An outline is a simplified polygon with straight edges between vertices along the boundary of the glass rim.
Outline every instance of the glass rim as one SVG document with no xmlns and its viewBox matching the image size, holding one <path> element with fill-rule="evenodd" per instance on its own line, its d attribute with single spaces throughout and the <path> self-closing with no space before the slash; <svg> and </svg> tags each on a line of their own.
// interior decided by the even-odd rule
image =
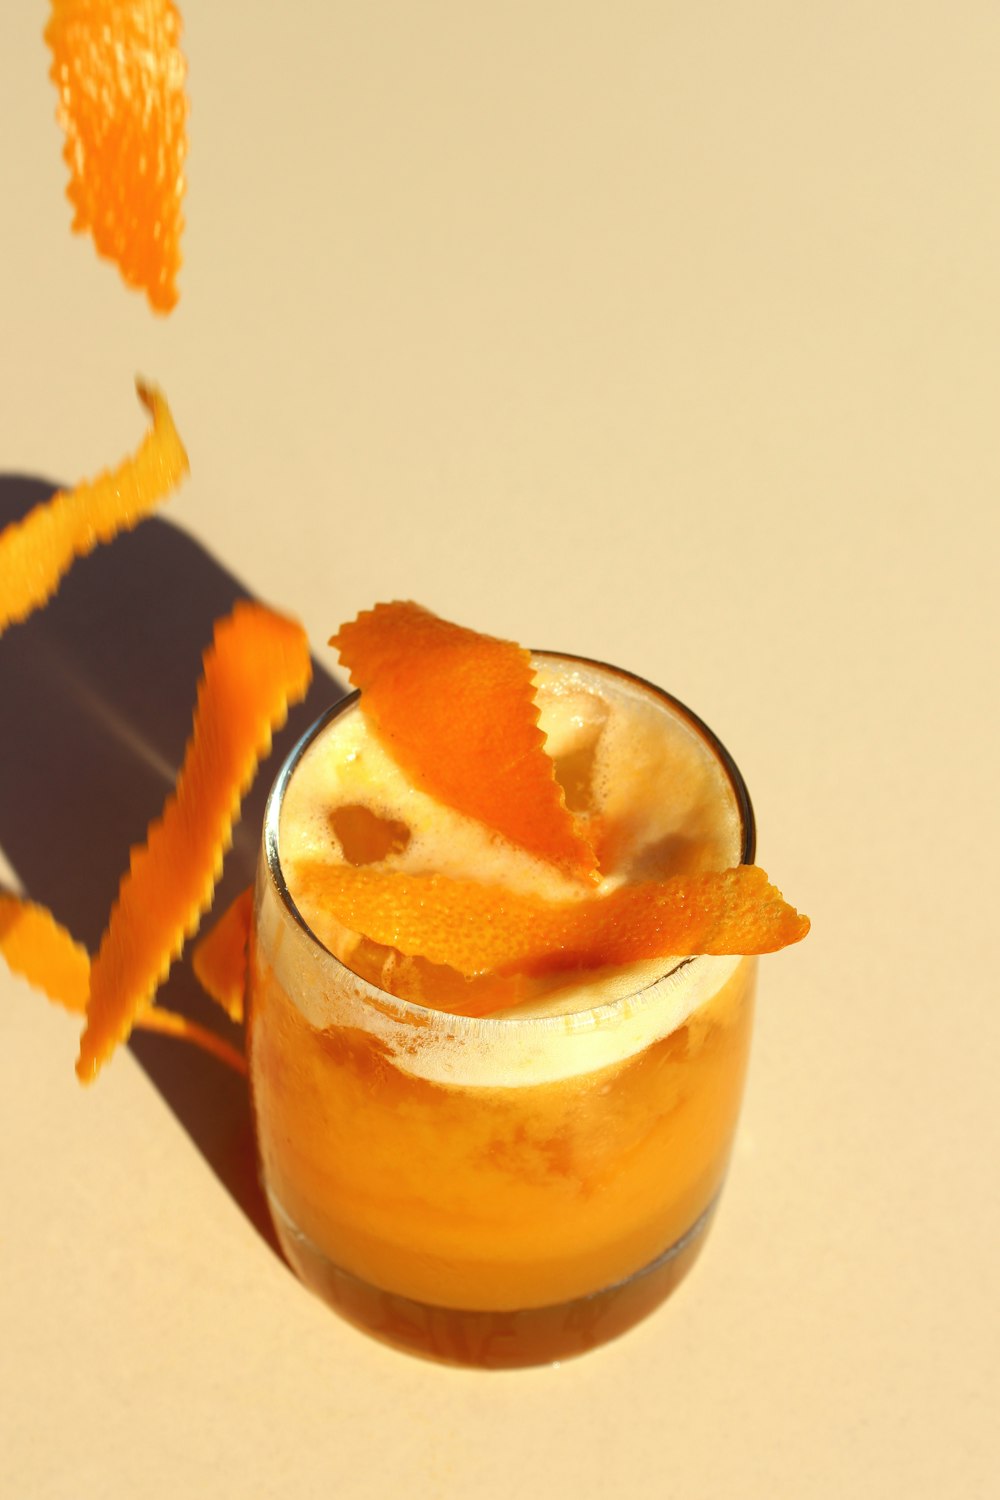
<svg viewBox="0 0 1000 1500">
<path fill-rule="evenodd" d="M 331 963 L 350 977 L 352 985 L 371 992 L 380 1007 L 394 1011 L 404 1020 L 409 1015 L 421 1026 L 447 1023 L 451 1030 L 470 1030 L 478 1034 L 496 1027 L 562 1027 L 570 1016 L 598 1017 L 620 1011 L 622 998 L 598 1003 L 574 1012 L 543 1015 L 488 1015 L 475 1017 L 429 1007 L 384 990 L 355 972 L 325 945 L 300 912 L 284 876 L 278 847 L 280 819 L 285 791 L 303 755 L 334 719 L 354 707 L 362 694 L 354 690 L 334 702 L 305 730 L 280 767 L 267 799 L 264 817 L 262 845 L 269 882 L 285 913 L 304 936 Z M 721 740 L 703 719 L 678 698 L 635 673 L 592 658 L 564 652 L 531 649 L 532 661 L 566 663 L 609 673 L 660 698 L 702 738 L 722 768 L 733 793 L 741 831 L 741 865 L 753 864 L 756 846 L 755 818 L 749 792 L 739 767 Z M 706 959 L 707 955 L 684 957 L 657 976 L 641 984 L 629 997 L 633 1001 L 670 977 Z"/>
</svg>

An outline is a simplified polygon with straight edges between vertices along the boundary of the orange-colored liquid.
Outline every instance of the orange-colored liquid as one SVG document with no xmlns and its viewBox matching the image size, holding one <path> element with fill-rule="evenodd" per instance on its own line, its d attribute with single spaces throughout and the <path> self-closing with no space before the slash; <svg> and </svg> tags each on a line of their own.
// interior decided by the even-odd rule
<svg viewBox="0 0 1000 1500">
<path fill-rule="evenodd" d="M 431 1357 L 489 1366 L 544 1362 L 581 1352 L 629 1327 L 666 1296 L 694 1260 L 723 1181 L 739 1109 L 750 1039 L 756 961 L 694 959 L 632 999 L 583 1015 L 469 1020 L 398 1000 L 359 980 L 316 941 L 282 899 L 265 860 L 258 885 L 256 932 L 251 948 L 249 1058 L 261 1169 L 279 1238 L 297 1274 L 349 1318 L 378 1336 Z"/>
<path fill-rule="evenodd" d="M 305 1281 L 332 1297 L 336 1285 L 323 1285 L 322 1259 L 369 1286 L 427 1308 L 508 1314 L 569 1304 L 627 1280 L 680 1240 L 712 1205 L 722 1183 L 741 1096 L 751 1027 L 753 962 L 744 960 L 721 992 L 677 1030 L 625 1062 L 553 1082 L 506 1087 L 454 1087 L 413 1076 L 394 1064 L 376 1039 L 355 1028 L 314 1029 L 259 958 L 252 979 L 250 1050 L 256 1121 L 263 1171 L 286 1251 Z M 432 1354 L 463 1359 L 470 1335 L 459 1316 L 449 1340 L 447 1318 L 438 1318 Z M 522 1350 L 503 1343 L 506 1360 L 558 1357 L 531 1337 L 531 1319 L 524 1320 Z"/>
</svg>

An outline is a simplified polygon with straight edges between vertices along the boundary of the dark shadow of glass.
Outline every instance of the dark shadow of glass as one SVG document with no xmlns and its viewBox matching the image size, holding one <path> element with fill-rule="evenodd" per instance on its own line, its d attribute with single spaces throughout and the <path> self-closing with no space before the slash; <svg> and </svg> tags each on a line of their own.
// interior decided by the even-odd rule
<svg viewBox="0 0 1000 1500">
<path fill-rule="evenodd" d="M 251 594 L 192 538 L 165 520 L 153 519 L 75 564 L 52 602 L 0 638 L 0 845 L 27 896 L 44 905 L 92 952 L 96 950 L 133 843 L 141 842 L 174 783 L 190 731 L 201 660 L 216 621 Z M 129 1047 L 206 1160 L 258 1231 L 280 1255 L 256 1176 L 250 1108 L 245 1079 L 185 1042 L 136 1032 Z M 253 879 L 266 796 L 280 764 L 303 731 L 346 690 L 314 661 L 314 679 L 306 700 L 292 711 L 246 800 L 215 898 L 216 913 Z M 240 1045 L 240 1032 L 200 990 L 186 952 L 159 993 L 158 999 Z M 0 474 L 0 530 L 52 494 L 55 486 L 37 478 Z"/>
</svg>

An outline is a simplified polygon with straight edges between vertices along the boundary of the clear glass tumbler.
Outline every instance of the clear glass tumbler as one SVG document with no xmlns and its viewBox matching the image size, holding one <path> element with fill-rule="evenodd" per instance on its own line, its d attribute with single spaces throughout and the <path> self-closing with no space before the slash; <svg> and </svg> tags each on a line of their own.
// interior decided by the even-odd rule
<svg viewBox="0 0 1000 1500">
<path fill-rule="evenodd" d="M 741 1100 L 751 1029 L 756 960 L 741 957 L 674 960 L 637 991 L 571 1014 L 469 1017 L 446 1013 L 386 993 L 356 974 L 325 948 L 298 912 L 282 867 L 280 831 L 284 794 L 309 746 L 357 708 L 357 694 L 324 715 L 287 759 L 268 803 L 257 884 L 250 964 L 249 1061 L 261 1179 L 282 1248 L 300 1278 L 352 1322 L 385 1341 L 428 1357 L 490 1368 L 550 1362 L 583 1352 L 626 1330 L 658 1305 L 684 1276 L 700 1249 L 722 1186 Z M 750 801 L 737 767 L 711 731 L 674 698 L 620 670 L 545 653 L 535 659 L 556 671 L 579 667 L 631 691 L 651 695 L 668 720 L 700 738 L 718 769 L 735 813 L 742 862 L 754 859 L 754 826 Z"/>
</svg>

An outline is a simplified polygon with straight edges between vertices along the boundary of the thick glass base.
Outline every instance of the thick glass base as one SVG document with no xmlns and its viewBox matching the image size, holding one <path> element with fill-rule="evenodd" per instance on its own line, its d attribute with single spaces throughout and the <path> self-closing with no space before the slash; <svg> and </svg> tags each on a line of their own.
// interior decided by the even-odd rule
<svg viewBox="0 0 1000 1500">
<path fill-rule="evenodd" d="M 404 1351 L 441 1362 L 491 1369 L 513 1368 L 552 1363 L 580 1355 L 624 1333 L 650 1313 L 675 1289 L 697 1259 L 715 1208 L 715 1199 L 688 1230 L 654 1261 L 624 1281 L 597 1292 L 555 1305 L 512 1311 L 467 1310 L 428 1305 L 372 1286 L 336 1265 L 292 1225 L 272 1195 L 268 1195 L 276 1231 L 286 1257 L 300 1279 L 348 1321 L 374 1337 Z"/>
</svg>

